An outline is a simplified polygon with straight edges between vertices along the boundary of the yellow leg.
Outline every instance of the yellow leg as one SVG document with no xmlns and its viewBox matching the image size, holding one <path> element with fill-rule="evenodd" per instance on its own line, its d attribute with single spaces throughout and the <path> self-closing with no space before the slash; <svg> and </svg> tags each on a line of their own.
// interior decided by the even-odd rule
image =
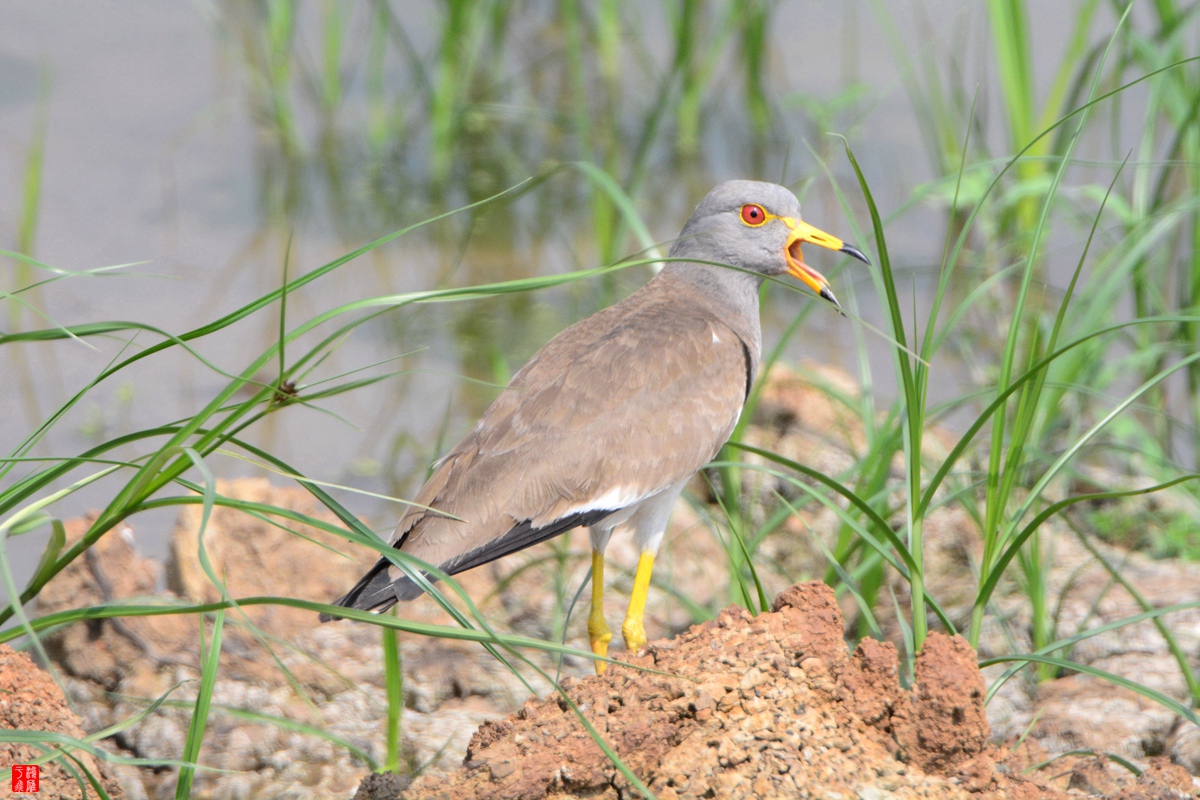
<svg viewBox="0 0 1200 800">
<path fill-rule="evenodd" d="M 596 655 L 607 656 L 608 645 L 612 638 L 612 633 L 605 620 L 603 609 L 604 575 L 604 554 L 597 550 L 592 550 L 592 588 L 591 609 L 588 621 L 588 630 L 591 649 Z M 597 674 L 603 673 L 607 665 L 605 662 L 597 661 L 593 663 Z"/>
<path fill-rule="evenodd" d="M 643 550 L 639 560 L 629 607 L 622 629 L 627 648 L 634 653 L 640 650 L 647 642 L 643 621 L 646 601 L 655 555 L 651 552 Z"/>
</svg>

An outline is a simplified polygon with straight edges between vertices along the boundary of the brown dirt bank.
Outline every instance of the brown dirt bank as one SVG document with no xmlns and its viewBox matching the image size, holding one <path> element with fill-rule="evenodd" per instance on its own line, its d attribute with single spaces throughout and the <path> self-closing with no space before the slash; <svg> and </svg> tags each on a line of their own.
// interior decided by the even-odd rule
<svg viewBox="0 0 1200 800">
<path fill-rule="evenodd" d="M 79 717 L 70 709 L 63 693 L 48 673 L 38 668 L 27 654 L 15 651 L 6 644 L 0 644 L 0 774 L 16 764 L 34 764 L 44 756 L 45 749 L 32 744 L 21 744 L 3 741 L 5 731 L 17 730 L 61 733 L 79 739 L 84 737 Z M 124 800 L 126 795 L 108 763 L 94 758 L 88 753 L 76 751 L 74 755 L 80 763 L 72 766 L 79 776 L 79 780 L 60 763 L 41 764 L 38 794 L 11 795 L 11 779 L 6 776 L 0 781 L 0 797 L 58 798 L 81 797 L 80 780 L 87 780 L 79 766 L 87 769 L 113 800 Z M 93 788 L 88 786 L 89 796 L 95 796 Z"/>
<path fill-rule="evenodd" d="M 679 798 L 1022 798 L 1062 798 L 1084 794 L 1079 788 L 1065 792 L 1023 777 L 1013 753 L 989 744 L 990 733 L 983 707 L 984 684 L 972 650 L 961 638 L 932 633 L 918 659 L 913 691 L 902 690 L 895 647 L 867 639 L 851 655 L 844 644 L 842 617 L 830 588 L 815 582 L 794 586 L 777 596 L 772 613 L 754 617 L 736 606 L 674 639 L 655 642 L 628 663 L 666 673 L 661 675 L 615 666 L 602 676 L 564 681 L 565 692 L 633 771 L 660 800 Z M 471 741 L 462 769 L 448 776 L 423 776 L 402 789 L 394 780 L 368 780 L 360 789 L 357 798 L 532 800 L 539 798 L 625 798 L 639 795 L 590 737 L 567 702 L 555 696 L 527 702 L 518 714 L 482 725 Z M 1187 797 L 1171 787 L 1191 785 L 1185 770 L 1164 765 L 1142 783 L 1109 784 L 1119 798 Z"/>
</svg>

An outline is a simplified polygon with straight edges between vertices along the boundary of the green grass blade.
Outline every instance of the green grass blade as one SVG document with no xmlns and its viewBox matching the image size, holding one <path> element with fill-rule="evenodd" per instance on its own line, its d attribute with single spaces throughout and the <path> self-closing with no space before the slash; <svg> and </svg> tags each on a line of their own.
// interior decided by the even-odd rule
<svg viewBox="0 0 1200 800">
<path fill-rule="evenodd" d="M 902 349 L 893 350 L 900 383 L 900 395 L 903 399 L 904 443 L 906 474 L 908 547 L 910 554 L 911 611 L 914 646 L 918 652 L 923 644 L 927 629 L 923 572 L 923 518 L 917 514 L 922 488 L 921 454 L 925 412 L 923 395 L 914 374 L 912 361 L 907 353 L 908 341 L 883 228 L 883 223 L 862 170 L 847 142 L 844 146 L 870 212 L 880 272 L 892 334 Z"/>
<path fill-rule="evenodd" d="M 382 771 L 393 772 L 400 772 L 401 734 L 400 724 L 404 705 L 403 686 L 403 674 L 398 634 L 396 630 L 391 628 L 385 628 L 381 630 L 384 665 L 385 686 L 387 701 L 387 712 L 385 724 L 386 737 L 385 761 Z"/>
<path fill-rule="evenodd" d="M 1101 492 L 1069 497 L 1051 504 L 1036 516 L 1017 534 L 1008 541 L 1004 549 L 995 561 L 994 567 L 984 578 L 977 592 L 976 603 L 980 605 L 986 604 L 1002 578 L 1008 566 L 1020 551 L 1024 543 L 1049 519 L 1065 509 L 1082 502 L 1093 502 L 1142 495 L 1157 492 L 1193 480 L 1200 479 L 1200 474 L 1191 474 L 1149 487 L 1130 490 Z"/>
<path fill-rule="evenodd" d="M 1156 690 L 1132 680 L 1097 668 L 1068 660 L 1030 653 L 1000 656 L 980 661 L 979 666 L 983 668 L 997 664 L 1016 662 L 1043 664 L 1057 667 L 1062 670 L 1080 672 L 1100 679 L 1133 692 L 1155 702 L 1194 725 L 1200 726 L 1200 719 L 1192 710 L 1170 697 Z"/>
<path fill-rule="evenodd" d="M 203 632 L 204 624 L 201 619 L 201 677 L 199 689 L 184 745 L 182 757 L 183 764 L 180 768 L 175 794 L 176 800 L 187 800 L 191 795 L 191 790 L 195 775 L 195 767 L 197 763 L 208 718 L 214 686 L 219 668 L 219 662 L 225 613 L 222 609 L 215 614 L 211 641 L 206 650 Z"/>
</svg>

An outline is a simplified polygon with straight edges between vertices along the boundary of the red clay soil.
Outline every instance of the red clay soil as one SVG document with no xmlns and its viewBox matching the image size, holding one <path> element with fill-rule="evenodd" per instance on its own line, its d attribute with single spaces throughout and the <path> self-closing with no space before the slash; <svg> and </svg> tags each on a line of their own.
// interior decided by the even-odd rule
<svg viewBox="0 0 1200 800">
<path fill-rule="evenodd" d="M 63 693 L 48 674 L 36 666 L 27 654 L 14 651 L 7 645 L 0 643 L 0 730 L 50 731 L 78 738 L 84 737 L 79 718 L 69 709 Z M 79 782 L 60 764 L 53 762 L 41 765 L 38 794 L 10 795 L 11 783 L 7 776 L 0 784 L 0 797 L 67 798 L 83 796 Z M 125 794 L 105 761 L 97 762 L 91 755 L 76 751 L 74 755 L 100 783 L 113 800 L 124 800 Z M 0 741 L 0 772 L 16 764 L 30 764 L 44 755 L 44 750 L 33 746 Z M 93 787 L 87 786 L 88 796 L 96 796 Z"/>
<path fill-rule="evenodd" d="M 794 586 L 778 595 L 772 613 L 754 617 L 736 607 L 672 640 L 654 642 L 628 663 L 668 674 L 660 675 L 614 664 L 603 676 L 563 681 L 564 691 L 656 798 L 944 798 L 1017 798 L 1024 800 L 1088 796 L 1083 786 L 1064 792 L 1021 776 L 1010 752 L 989 745 L 989 730 L 983 708 L 984 684 L 971 649 L 962 638 L 931 634 L 916 663 L 916 684 L 910 693 L 899 686 L 897 653 L 892 645 L 868 639 L 851 655 L 843 640 L 842 618 L 831 589 L 818 582 Z M 543 798 L 629 798 L 641 796 L 594 742 L 564 698 L 528 701 L 520 713 L 482 726 L 472 739 L 462 769 L 448 776 L 424 776 L 407 785 L 395 776 L 373 776 L 358 789 L 359 800 L 427 799 L 536 800 Z M 1185 798 L 1179 768 L 1165 766 L 1136 785 L 1114 785 L 1101 796 L 1133 798 Z"/>
</svg>

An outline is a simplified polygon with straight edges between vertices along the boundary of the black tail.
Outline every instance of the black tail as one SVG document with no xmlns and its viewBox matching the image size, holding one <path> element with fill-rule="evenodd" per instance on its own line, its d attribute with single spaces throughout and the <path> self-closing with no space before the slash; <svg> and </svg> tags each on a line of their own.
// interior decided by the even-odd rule
<svg viewBox="0 0 1200 800">
<path fill-rule="evenodd" d="M 536 528 L 527 520 L 519 523 L 502 536 L 473 550 L 458 556 L 440 565 L 441 571 L 453 575 L 539 543 L 578 526 L 590 526 L 614 512 L 610 509 L 598 509 L 573 514 Z M 334 601 L 334 605 L 355 609 L 383 612 L 400 601 L 409 601 L 421 595 L 424 589 L 406 575 L 393 580 L 389 573 L 390 561 L 382 557 L 347 594 Z M 322 623 L 343 618 L 333 614 L 323 613 L 318 616 Z M 430 583 L 438 579 L 428 573 L 422 573 Z"/>
<path fill-rule="evenodd" d="M 360 579 L 350 591 L 333 602 L 334 605 L 355 609 L 383 612 L 399 601 L 387 569 L 391 564 L 386 558 L 380 558 L 378 562 Z M 318 620 L 325 622 L 342 619 L 342 617 L 327 613 L 321 613 Z"/>
</svg>

